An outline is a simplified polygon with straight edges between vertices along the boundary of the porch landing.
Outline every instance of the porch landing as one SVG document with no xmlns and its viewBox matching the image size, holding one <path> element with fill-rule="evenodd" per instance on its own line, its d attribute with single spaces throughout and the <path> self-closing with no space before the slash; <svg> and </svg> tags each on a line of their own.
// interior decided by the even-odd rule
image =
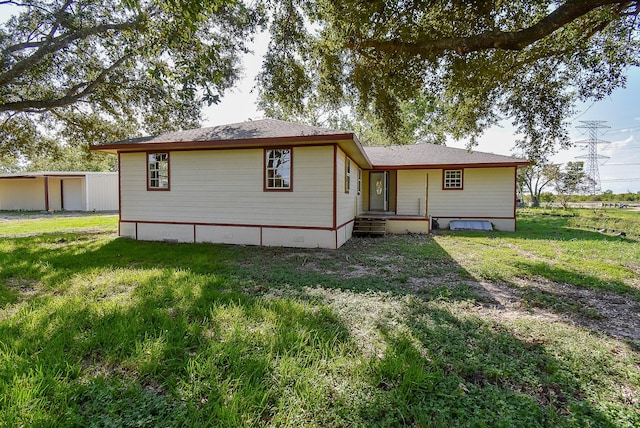
<svg viewBox="0 0 640 428">
<path fill-rule="evenodd" d="M 353 232 L 354 235 L 384 235 L 387 233 L 429 233 L 430 230 L 427 217 L 412 215 L 398 215 L 394 212 L 369 211 L 361 213 L 356 217 Z"/>
</svg>

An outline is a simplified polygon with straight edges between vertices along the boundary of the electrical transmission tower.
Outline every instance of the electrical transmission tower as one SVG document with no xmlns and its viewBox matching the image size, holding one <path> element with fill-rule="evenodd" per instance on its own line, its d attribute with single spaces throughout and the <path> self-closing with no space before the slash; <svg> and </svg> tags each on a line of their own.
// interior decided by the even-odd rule
<svg viewBox="0 0 640 428">
<path fill-rule="evenodd" d="M 592 195 L 600 192 L 601 190 L 599 170 L 600 161 L 601 159 L 603 164 L 610 157 L 599 155 L 597 150 L 598 144 L 609 144 L 609 142 L 599 139 L 598 137 L 600 129 L 609 128 L 611 127 L 602 124 L 607 121 L 580 121 L 585 125 L 577 126 L 579 128 L 587 129 L 590 138 L 587 140 L 578 141 L 578 144 L 585 144 L 587 151 L 587 155 L 577 156 L 576 159 L 586 159 L 585 173 L 590 179 L 589 186 L 589 190 Z"/>
</svg>

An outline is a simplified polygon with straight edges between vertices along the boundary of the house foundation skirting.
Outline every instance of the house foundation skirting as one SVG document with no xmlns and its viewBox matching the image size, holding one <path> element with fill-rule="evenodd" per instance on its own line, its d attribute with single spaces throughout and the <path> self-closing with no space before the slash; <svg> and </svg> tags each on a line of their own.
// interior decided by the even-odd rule
<svg viewBox="0 0 640 428">
<path fill-rule="evenodd" d="M 492 223 L 494 229 L 500 231 L 516 231 L 516 219 L 508 217 L 481 217 L 483 216 L 475 217 L 454 217 L 438 216 L 440 217 L 434 215 L 438 222 L 441 229 L 449 229 L 449 222 L 453 220 L 484 220 L 488 221 Z"/>
<path fill-rule="evenodd" d="M 353 227 L 353 219 L 335 228 L 325 227 L 283 226 L 228 224 L 182 223 L 172 222 L 149 222 L 120 220 L 120 236 L 138 240 L 179 242 L 184 243 L 217 243 L 243 245 L 274 246 L 279 246 L 305 248 L 319 248 L 336 249 L 350 239 Z"/>
</svg>

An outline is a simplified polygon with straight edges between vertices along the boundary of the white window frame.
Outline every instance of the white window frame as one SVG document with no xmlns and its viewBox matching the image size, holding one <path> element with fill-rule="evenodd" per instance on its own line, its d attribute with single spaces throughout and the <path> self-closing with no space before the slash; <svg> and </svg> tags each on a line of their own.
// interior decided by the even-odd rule
<svg viewBox="0 0 640 428">
<path fill-rule="evenodd" d="M 169 152 L 147 152 L 147 190 L 170 190 L 170 157 Z"/>
<path fill-rule="evenodd" d="M 448 169 L 443 171 L 443 189 L 448 190 L 463 190 L 463 179 L 464 175 L 463 173 L 463 169 Z"/>
<path fill-rule="evenodd" d="M 268 148 L 264 150 L 264 191 L 291 191 L 293 186 L 293 178 L 292 174 L 293 170 L 293 152 L 292 148 Z M 279 156 L 273 156 L 278 153 L 282 154 Z M 273 163 L 279 161 L 278 165 Z M 282 160 L 284 156 L 284 162 Z"/>
<path fill-rule="evenodd" d="M 344 192 L 346 193 L 350 193 L 351 173 L 351 162 L 349 158 L 345 156 L 345 187 Z"/>
</svg>

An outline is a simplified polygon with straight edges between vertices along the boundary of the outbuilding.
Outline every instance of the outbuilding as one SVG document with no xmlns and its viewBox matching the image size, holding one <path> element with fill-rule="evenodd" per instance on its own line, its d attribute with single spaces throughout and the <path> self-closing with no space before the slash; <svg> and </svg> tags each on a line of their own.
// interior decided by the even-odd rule
<svg viewBox="0 0 640 428">
<path fill-rule="evenodd" d="M 119 209 L 118 192 L 118 173 L 114 172 L 34 172 L 10 174 L 0 174 L 0 210 L 75 211 L 115 211 Z"/>
</svg>

